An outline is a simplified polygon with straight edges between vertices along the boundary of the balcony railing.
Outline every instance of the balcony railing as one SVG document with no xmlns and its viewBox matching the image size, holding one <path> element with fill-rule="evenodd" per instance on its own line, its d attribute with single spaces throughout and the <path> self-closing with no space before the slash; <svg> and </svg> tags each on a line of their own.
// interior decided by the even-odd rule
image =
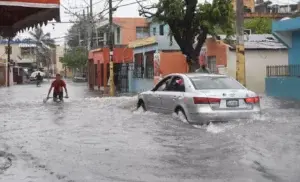
<svg viewBox="0 0 300 182">
<path fill-rule="evenodd" d="M 266 76 L 269 77 L 300 77 L 300 65 L 277 65 L 275 66 L 267 66 L 266 69 Z"/>
</svg>

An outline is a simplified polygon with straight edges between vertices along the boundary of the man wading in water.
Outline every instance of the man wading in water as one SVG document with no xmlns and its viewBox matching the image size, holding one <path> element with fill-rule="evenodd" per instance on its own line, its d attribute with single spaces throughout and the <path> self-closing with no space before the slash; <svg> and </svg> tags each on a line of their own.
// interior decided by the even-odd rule
<svg viewBox="0 0 300 182">
<path fill-rule="evenodd" d="M 52 83 L 48 93 L 47 99 L 49 99 L 49 96 L 52 90 L 52 88 L 54 88 L 53 95 L 53 101 L 57 101 L 58 98 L 61 101 L 63 101 L 63 87 L 65 90 L 66 94 L 66 98 L 68 98 L 68 94 L 66 86 L 66 83 L 61 79 L 61 75 L 60 74 L 56 74 L 56 78 Z"/>
</svg>

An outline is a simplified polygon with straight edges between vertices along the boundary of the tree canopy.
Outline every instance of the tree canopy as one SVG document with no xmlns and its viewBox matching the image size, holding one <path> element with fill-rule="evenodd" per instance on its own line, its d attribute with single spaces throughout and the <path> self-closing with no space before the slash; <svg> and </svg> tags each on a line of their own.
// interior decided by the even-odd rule
<svg viewBox="0 0 300 182">
<path fill-rule="evenodd" d="M 81 15 L 82 16 L 78 16 L 78 20 L 74 23 L 68 31 L 67 35 L 66 40 L 68 47 L 68 49 L 60 61 L 63 65 L 69 68 L 81 69 L 86 67 L 87 62 L 88 58 L 88 52 L 86 47 L 87 45 L 87 33 L 86 28 L 87 30 L 87 22 L 86 24 L 87 19 L 86 17 Z"/>
<path fill-rule="evenodd" d="M 268 18 L 255 18 L 251 19 L 246 19 L 244 22 L 244 28 L 247 29 L 251 29 L 252 33 L 259 34 L 268 34 L 272 33 L 272 19 Z"/>
<path fill-rule="evenodd" d="M 234 10 L 230 0 L 213 0 L 212 3 L 199 3 L 198 0 L 159 0 L 158 3 L 147 6 L 141 5 L 140 14 L 146 17 L 153 18 L 154 21 L 162 22 L 168 24 L 170 28 L 170 35 L 174 37 L 182 52 L 187 57 L 187 61 L 189 65 L 190 71 L 194 71 L 199 67 L 198 58 L 202 47 L 208 35 L 215 37 L 217 36 L 217 30 L 221 30 L 229 36 L 233 34 L 234 16 Z"/>
<path fill-rule="evenodd" d="M 81 69 L 85 67 L 87 63 L 88 58 L 88 54 L 86 49 L 82 47 L 73 47 L 75 48 L 71 48 L 65 52 L 64 56 L 60 61 L 63 65 L 69 68 L 77 68 Z"/>
<path fill-rule="evenodd" d="M 77 21 L 77 22 L 73 24 L 69 30 L 68 30 L 66 39 L 68 47 L 76 47 L 80 45 L 79 42 L 80 40 L 82 45 L 86 45 L 87 36 L 85 28 L 85 20 L 83 16 L 82 18 Z M 80 38 L 81 40 L 78 39 Z"/>
<path fill-rule="evenodd" d="M 29 32 L 32 38 L 31 38 L 34 43 L 35 41 L 36 46 L 36 50 L 37 66 L 39 67 L 41 62 L 43 65 L 43 66 L 47 65 L 51 61 L 50 59 L 51 49 L 56 47 L 55 45 L 55 41 L 51 38 L 50 33 L 46 33 L 46 35 L 41 28 L 37 28 L 33 30 L 35 31 Z"/>
</svg>

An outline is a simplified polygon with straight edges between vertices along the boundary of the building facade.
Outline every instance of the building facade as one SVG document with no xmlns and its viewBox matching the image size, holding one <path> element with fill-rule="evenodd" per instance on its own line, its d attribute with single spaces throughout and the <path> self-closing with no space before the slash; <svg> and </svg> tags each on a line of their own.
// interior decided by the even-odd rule
<svg viewBox="0 0 300 182">
<path fill-rule="evenodd" d="M 61 74 L 64 75 L 65 69 L 63 65 L 60 61 L 61 59 L 64 55 L 64 53 L 65 51 L 63 46 L 57 45 L 56 48 L 56 72 Z"/>
<path fill-rule="evenodd" d="M 117 76 L 120 72 L 124 73 L 122 66 L 123 63 L 128 64 L 133 62 L 133 57 L 132 49 L 127 46 L 130 42 L 142 38 L 149 36 L 149 28 L 147 20 L 144 18 L 123 18 L 113 17 L 114 41 L 114 46 L 113 56 L 114 66 L 116 75 L 115 82 L 121 79 L 124 76 Z M 108 20 L 104 20 L 98 24 L 96 28 L 97 32 L 97 41 L 95 44 L 96 46 L 93 50 L 89 51 L 88 72 L 89 88 L 92 89 L 96 88 L 100 90 L 108 90 L 106 89 L 109 85 L 109 59 L 108 38 L 107 29 L 109 24 Z M 130 69 L 127 66 L 126 69 Z"/>
<path fill-rule="evenodd" d="M 11 41 L 10 46 L 11 44 L 11 50 L 10 59 L 12 64 L 11 67 L 11 71 L 12 75 L 10 76 L 11 86 L 15 82 L 19 84 L 24 83 L 26 75 L 25 72 L 29 74 L 38 67 L 43 67 L 47 73 L 49 67 L 49 74 L 53 74 L 57 73 L 57 67 L 59 67 L 59 57 L 63 57 L 63 50 L 61 46 L 57 46 L 57 47 L 51 50 L 50 59 L 49 65 L 42 65 L 42 64 L 38 66 L 36 63 L 36 44 L 28 39 L 21 40 L 17 39 Z M 8 48 L 7 40 L 3 39 L 0 42 L 0 64 L 5 67 L 7 58 Z M 1 68 L 1 75 L 7 69 Z M 1 84 L 4 78 L 0 76 L 0 80 L 2 78 Z"/>
<path fill-rule="evenodd" d="M 171 44 L 169 33 L 169 26 L 163 23 L 154 22 L 149 18 L 149 31 L 150 37 L 142 39 L 139 39 L 130 43 L 129 47 L 133 49 L 133 63 L 134 67 L 133 78 L 131 84 L 132 92 L 139 92 L 151 89 L 162 77 L 168 74 L 173 73 L 184 73 L 188 72 L 188 67 L 185 55 L 182 54 L 179 46 L 174 39 Z M 212 38 L 208 38 L 205 44 L 199 57 L 199 64 L 206 64 L 213 72 L 218 72 L 218 66 L 226 66 L 226 51 L 227 46 L 220 41 L 216 41 Z"/>
<path fill-rule="evenodd" d="M 278 41 L 275 37 L 270 34 L 254 34 L 245 36 L 245 49 L 246 83 L 246 87 L 255 92 L 260 93 L 265 93 L 265 77 L 267 73 L 266 70 L 266 66 L 285 65 L 288 61 L 288 54 L 287 47 Z M 227 67 L 227 71 L 229 76 L 236 78 L 236 52 L 234 46 L 228 48 Z"/>
<path fill-rule="evenodd" d="M 300 99 L 300 62 L 299 58 L 300 42 L 300 17 L 291 19 L 287 18 L 279 21 L 274 21 L 272 25 L 272 31 L 274 36 L 278 38 L 288 49 L 288 61 L 285 65 L 267 66 L 266 89 L 266 94 L 271 96 L 294 99 Z"/>
<path fill-rule="evenodd" d="M 126 45 L 130 42 L 140 38 L 144 38 L 149 36 L 149 33 L 148 24 L 145 18 L 126 18 L 114 17 L 113 20 L 113 31 L 114 45 Z M 109 40 L 108 32 L 107 30 L 109 26 L 109 20 L 105 19 L 97 24 L 96 25 L 96 38 L 94 44 L 96 49 L 97 48 L 101 48 L 108 45 L 109 44 L 108 40 Z"/>
<path fill-rule="evenodd" d="M 24 67 L 28 67 L 34 65 L 36 62 L 35 50 L 36 44 L 31 42 L 27 40 L 12 40 L 11 43 L 11 53 L 10 57 L 11 59 L 16 65 Z M 0 40 L 0 59 L 2 59 L 6 60 L 7 58 L 7 52 L 8 48 L 7 44 L 7 40 L 3 39 L 4 40 Z"/>
</svg>

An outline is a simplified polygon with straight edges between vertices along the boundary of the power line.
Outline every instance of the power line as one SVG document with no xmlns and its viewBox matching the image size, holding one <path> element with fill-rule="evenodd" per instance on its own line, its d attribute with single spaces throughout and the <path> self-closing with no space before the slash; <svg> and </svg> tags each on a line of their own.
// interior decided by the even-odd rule
<svg viewBox="0 0 300 182">
<path fill-rule="evenodd" d="M 146 0 L 140 0 L 140 1 L 128 3 L 127 4 L 119 5 L 112 9 L 121 8 L 119 7 L 124 7 L 140 3 L 141 2 L 148 1 Z M 100 12 L 93 16 L 94 17 L 98 16 L 99 15 L 104 16 L 108 14 L 109 13 L 108 9 L 109 11 L 109 8 L 106 8 L 104 9 Z M 73 13 L 73 12 L 63 5 L 61 3 L 61 6 L 75 16 L 79 18 L 83 18 L 81 17 L 76 13 Z M 69 22 L 61 22 L 64 23 L 78 23 L 80 22 L 71 21 Z M 62 23 L 60 22 L 50 22 L 53 23 Z M 100 15 L 105 12 L 106 12 L 104 15 Z M 99 19 L 95 19 L 97 20 L 101 20 L 100 17 Z M 122 3 L 123 0 L 121 0 Z M 118 4 L 120 4 L 119 2 Z"/>
<path fill-rule="evenodd" d="M 79 7 L 77 8 L 82 10 L 80 10 L 75 12 L 75 13 L 79 13 L 79 12 L 83 10 L 81 9 L 85 9 L 90 7 L 90 4 L 89 6 Z M 103 2 L 105 0 L 100 0 L 94 3 L 93 2 L 93 6 L 99 4 Z"/>
<path fill-rule="evenodd" d="M 88 0 L 82 0 L 89 6 L 90 6 L 88 2 L 86 1 Z"/>
<path fill-rule="evenodd" d="M 74 15 L 79 18 L 82 18 L 76 13 L 74 13 L 68 8 L 61 3 L 60 6 L 61 6 L 68 11 L 70 11 L 68 12 Z"/>
<path fill-rule="evenodd" d="M 121 5 L 119 5 L 112 9 L 118 9 L 116 8 L 124 7 L 132 5 L 137 4 L 141 2 L 148 1 L 146 0 L 140 0 L 140 1 L 129 3 Z M 104 10 L 96 15 L 94 16 L 100 15 L 106 11 L 110 9 L 104 9 Z M 102 16 L 108 15 L 107 14 L 110 12 L 107 12 L 103 15 Z"/>
<path fill-rule="evenodd" d="M 125 0 L 119 0 L 118 5 L 117 3 L 116 7 L 119 7 L 117 6 Z"/>
</svg>

